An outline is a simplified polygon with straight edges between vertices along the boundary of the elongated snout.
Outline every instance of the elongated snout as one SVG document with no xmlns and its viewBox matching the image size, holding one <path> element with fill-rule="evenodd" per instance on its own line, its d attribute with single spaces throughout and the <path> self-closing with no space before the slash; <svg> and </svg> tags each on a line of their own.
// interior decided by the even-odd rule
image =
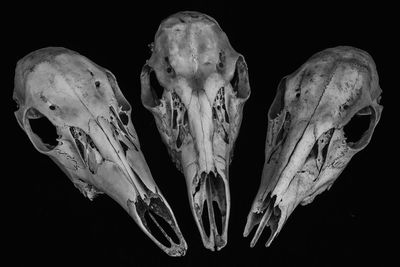
<svg viewBox="0 0 400 267">
<path fill-rule="evenodd" d="M 223 144 L 215 141 L 213 121 L 209 119 L 212 115 L 212 109 L 204 91 L 194 93 L 192 100 L 188 107 L 188 116 L 190 131 L 194 141 L 183 147 L 181 157 L 181 163 L 185 177 L 191 209 L 205 247 L 211 250 L 221 250 L 226 244 L 230 205 L 230 198 L 228 176 L 226 167 L 227 158 L 218 158 L 215 149 Z M 224 168 L 219 167 L 223 164 Z M 217 161 L 223 161 L 222 164 Z"/>
<path fill-rule="evenodd" d="M 308 190 L 308 184 L 301 184 L 308 182 L 298 178 L 298 173 L 301 173 L 306 163 L 309 158 L 316 141 L 314 133 L 315 128 L 313 124 L 300 123 L 287 134 L 284 142 L 276 146 L 273 154 L 270 159 L 266 159 L 263 171 L 262 181 L 248 217 L 244 232 L 244 237 L 248 236 L 254 226 L 259 225 L 251 242 L 251 248 L 255 245 L 261 234 L 266 226 L 270 227 L 271 233 L 266 245 L 269 246 L 273 240 L 280 231 L 286 220 L 302 199 L 302 190 Z"/>
<path fill-rule="evenodd" d="M 141 151 L 126 131 L 118 126 L 122 124 L 110 122 L 101 117 L 97 121 L 91 120 L 89 125 L 91 138 L 103 160 L 93 163 L 93 165 L 97 164 L 96 168 L 96 173 L 92 178 L 92 183 L 119 203 L 129 214 L 146 234 L 163 250 L 168 254 L 172 256 L 182 256 L 185 254 L 187 247 L 173 213 L 170 207 L 156 185 Z M 88 154 L 88 158 L 96 158 Z"/>
</svg>

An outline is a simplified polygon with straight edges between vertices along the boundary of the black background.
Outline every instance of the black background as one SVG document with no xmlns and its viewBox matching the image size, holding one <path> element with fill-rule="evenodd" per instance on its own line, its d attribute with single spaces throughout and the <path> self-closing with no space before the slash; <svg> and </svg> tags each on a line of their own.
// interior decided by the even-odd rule
<svg viewBox="0 0 400 267">
<path fill-rule="evenodd" d="M 393 78 L 394 54 L 390 47 L 393 34 L 399 34 L 388 8 L 384 10 L 375 6 L 368 8 L 337 3 L 315 6 L 292 6 L 288 3 L 280 7 L 264 6 L 205 3 L 174 5 L 170 3 L 159 4 L 152 2 L 129 6 L 115 5 L 111 2 L 84 7 L 79 4 L 55 2 L 51 5 L 22 6 L 7 10 L 14 18 L 2 24 L 10 35 L 4 41 L 9 47 L 3 51 L 3 78 L 8 83 L 3 96 L 12 104 L 7 112 L 9 137 L 2 149 L 12 155 L 7 165 L 14 170 L 4 177 L 11 185 L 3 189 L 11 195 L 5 203 L 13 212 L 6 218 L 12 225 L 6 230 L 10 237 L 7 253 L 14 265 L 24 264 L 58 266 L 66 264 L 73 266 L 87 264 L 91 266 L 193 266 L 197 265 L 216 266 L 270 266 L 295 264 L 300 265 L 340 265 L 368 263 L 387 259 L 385 252 L 390 236 L 383 234 L 391 215 L 382 211 L 386 204 L 385 193 L 390 186 L 386 180 L 396 178 L 388 175 L 389 155 L 387 151 L 395 148 L 387 145 L 391 112 L 388 102 L 394 99 L 390 91 L 389 80 Z M 11 100 L 14 70 L 17 60 L 34 50 L 48 46 L 62 46 L 78 52 L 113 72 L 123 93 L 133 107 L 132 119 L 140 140 L 141 147 L 154 178 L 173 209 L 189 247 L 186 256 L 179 258 L 170 258 L 153 244 L 122 209 L 104 194 L 92 202 L 83 197 L 62 172 L 50 159 L 36 151 L 13 117 L 12 112 L 15 108 Z M 139 75 L 143 65 L 150 56 L 148 45 L 152 42 L 161 20 L 174 13 L 182 10 L 193 10 L 206 13 L 216 19 L 229 38 L 234 49 L 244 55 L 248 65 L 252 92 L 244 110 L 244 117 L 230 170 L 231 212 L 227 247 L 217 253 L 204 249 L 189 208 L 183 175 L 176 170 L 158 133 L 152 115 L 141 105 Z M 258 187 L 264 160 L 264 145 L 267 127 L 267 111 L 274 97 L 276 88 L 282 77 L 293 72 L 313 54 L 326 48 L 340 45 L 354 46 L 369 52 L 375 60 L 383 93 L 382 103 L 386 108 L 370 143 L 365 150 L 356 155 L 330 190 L 317 197 L 312 204 L 296 209 L 270 248 L 263 247 L 267 239 L 265 233 L 252 250 L 249 246 L 250 238 L 242 238 L 247 215 Z"/>
</svg>

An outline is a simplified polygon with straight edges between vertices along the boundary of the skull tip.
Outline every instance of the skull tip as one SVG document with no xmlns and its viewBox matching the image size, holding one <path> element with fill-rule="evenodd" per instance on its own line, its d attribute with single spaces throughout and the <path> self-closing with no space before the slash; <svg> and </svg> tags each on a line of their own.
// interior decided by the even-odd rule
<svg viewBox="0 0 400 267">
<path fill-rule="evenodd" d="M 166 248 L 165 251 L 169 256 L 174 257 L 181 257 L 186 255 L 186 252 L 188 247 L 186 241 L 183 239 L 182 239 L 180 244 L 175 244 L 170 247 L 171 248 Z"/>
<path fill-rule="evenodd" d="M 170 256 L 181 256 L 185 255 L 187 248 L 187 244 L 181 232 L 178 224 L 171 209 L 161 195 L 145 199 L 137 198 L 136 201 L 128 200 L 127 204 L 129 209 L 129 213 L 135 221 L 138 221 L 143 231 L 166 253 Z"/>
</svg>

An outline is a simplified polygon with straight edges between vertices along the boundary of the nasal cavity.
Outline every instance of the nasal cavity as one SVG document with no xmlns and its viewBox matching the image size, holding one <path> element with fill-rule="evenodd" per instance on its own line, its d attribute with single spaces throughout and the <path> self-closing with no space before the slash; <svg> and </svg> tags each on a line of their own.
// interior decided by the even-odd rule
<svg viewBox="0 0 400 267">
<path fill-rule="evenodd" d="M 161 99 L 163 94 L 164 89 L 160 84 L 157 78 L 155 71 L 150 71 L 150 85 L 152 90 L 155 95 L 153 96 L 157 98 L 157 100 Z"/>
<path fill-rule="evenodd" d="M 219 235 L 222 235 L 222 216 L 221 212 L 219 208 L 218 202 L 214 201 L 213 202 L 213 208 L 215 221 L 217 229 Z"/>
<path fill-rule="evenodd" d="M 210 235 L 210 223 L 208 211 L 208 204 L 207 200 L 206 200 L 203 205 L 202 218 L 202 220 L 203 228 L 208 238 Z"/>
<path fill-rule="evenodd" d="M 171 243 L 168 240 L 163 233 L 161 229 L 160 222 L 163 222 L 163 219 L 161 218 L 156 214 L 150 210 L 149 210 L 145 212 L 144 217 L 148 227 L 151 233 L 154 237 L 159 242 L 166 247 L 171 247 Z"/>
</svg>

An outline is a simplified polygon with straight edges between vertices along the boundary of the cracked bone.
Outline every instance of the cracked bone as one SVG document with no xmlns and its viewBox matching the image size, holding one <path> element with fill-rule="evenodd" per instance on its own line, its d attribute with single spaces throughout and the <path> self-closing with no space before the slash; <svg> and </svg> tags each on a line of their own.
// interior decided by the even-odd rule
<svg viewBox="0 0 400 267">
<path fill-rule="evenodd" d="M 229 176 L 229 165 L 232 157 L 233 147 L 240 128 L 243 107 L 250 94 L 247 67 L 243 57 L 232 48 L 227 37 L 213 18 L 197 12 L 180 12 L 169 17 L 162 22 L 155 36 L 155 41 L 152 47 L 152 55 L 143 68 L 141 76 L 142 90 L 142 103 L 154 116 L 157 127 L 172 159 L 185 176 L 190 206 L 205 247 L 211 250 L 220 250 L 226 245 L 230 207 Z M 162 87 L 162 95 L 157 95 L 157 86 Z"/>
<path fill-rule="evenodd" d="M 187 246 L 171 209 L 155 183 L 140 148 L 139 141 L 130 117 L 131 107 L 118 87 L 116 79 L 111 72 L 97 65 L 85 57 L 65 48 L 55 48 L 49 47 L 32 52 L 19 61 L 16 68 L 14 93 L 13 98 L 20 107 L 15 113 L 18 122 L 38 151 L 50 157 L 64 172 L 78 189 L 91 200 L 98 194 L 104 192 L 118 203 L 133 219 L 150 239 L 170 256 L 184 256 Z M 59 135 L 50 142 L 46 142 L 50 133 L 41 133 L 34 127 L 38 121 L 46 122 Z"/>
<path fill-rule="evenodd" d="M 278 87 L 276 96 L 268 112 L 268 125 L 265 154 L 265 162 L 260 185 L 248 216 L 243 236 L 248 236 L 254 227 L 258 225 L 250 245 L 254 246 L 267 225 L 272 231 L 265 246 L 269 246 L 280 231 L 290 215 L 299 204 L 304 205 L 311 203 L 315 196 L 330 188 L 354 155 L 368 145 L 376 126 L 379 121 L 383 107 L 379 105 L 381 90 L 378 82 L 378 76 L 374 62 L 370 55 L 359 49 L 348 47 L 336 47 L 317 53 L 292 74 L 283 78 Z M 357 140 L 350 140 L 345 127 L 366 116 L 370 123 L 368 128 Z"/>
</svg>

